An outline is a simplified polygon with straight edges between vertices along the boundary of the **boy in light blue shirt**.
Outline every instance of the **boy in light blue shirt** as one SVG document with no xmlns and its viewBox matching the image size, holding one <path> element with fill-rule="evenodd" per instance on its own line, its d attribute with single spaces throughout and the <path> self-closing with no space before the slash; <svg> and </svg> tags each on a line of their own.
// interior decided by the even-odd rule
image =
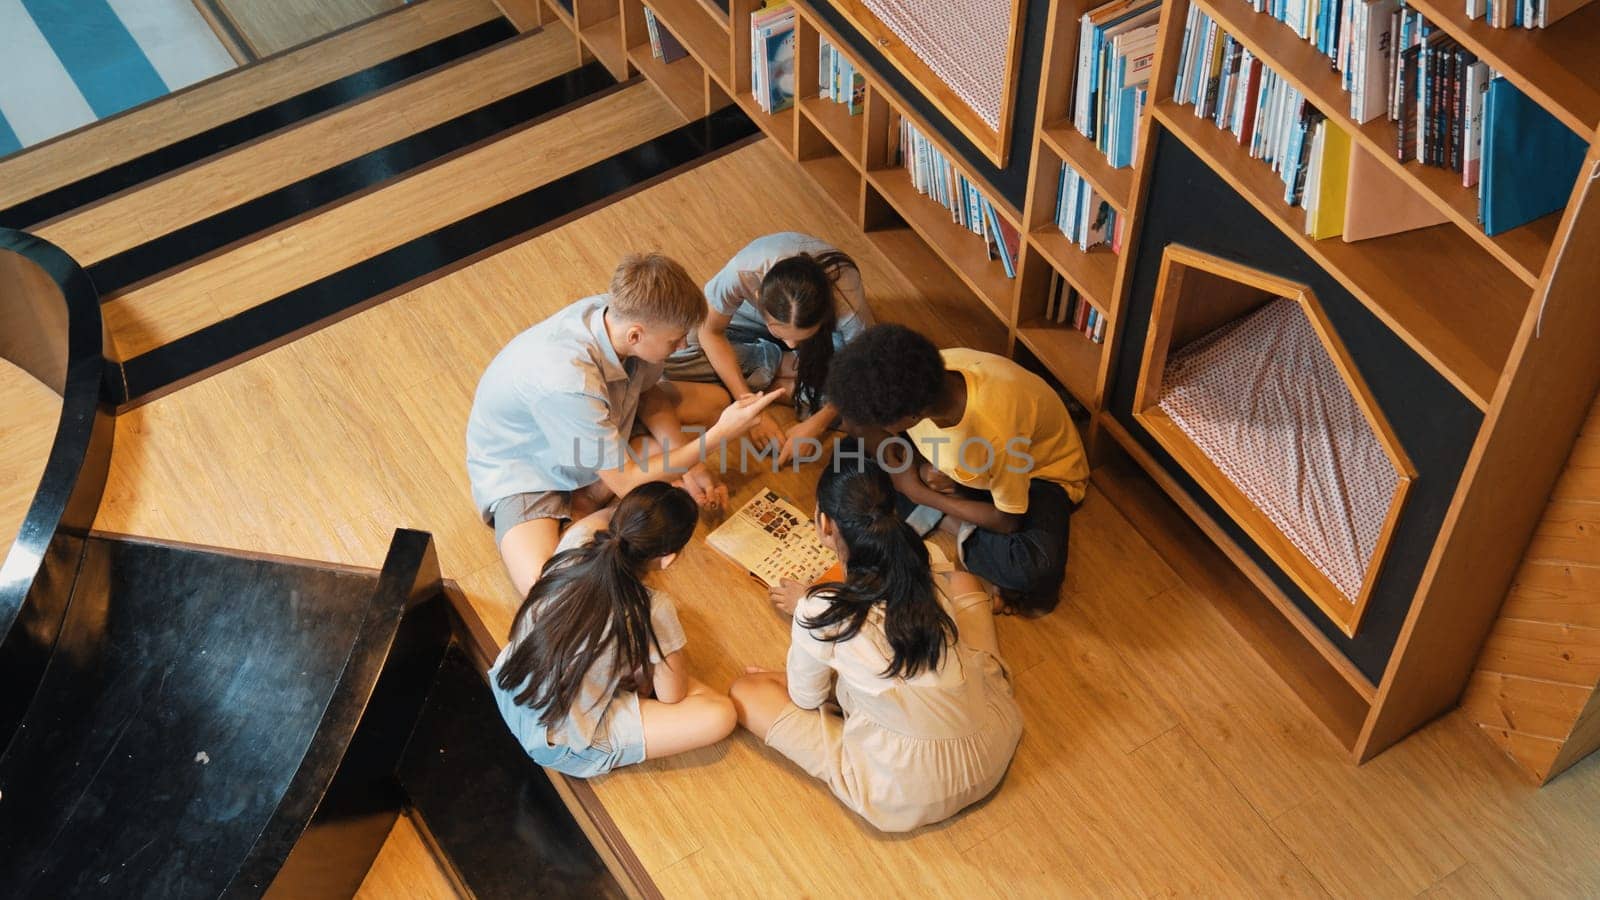
<svg viewBox="0 0 1600 900">
<path fill-rule="evenodd" d="M 679 480 L 703 507 L 726 503 L 727 490 L 702 462 L 700 429 L 685 431 L 685 426 L 704 426 L 705 447 L 740 438 L 780 392 L 756 395 L 724 408 L 726 397 L 708 385 L 677 385 L 662 382 L 663 364 L 706 315 L 705 297 L 678 263 L 658 253 L 625 257 L 613 275 L 610 292 L 578 301 L 515 337 L 492 361 L 479 382 L 466 432 L 468 474 L 479 513 L 495 530 L 497 544 L 518 594 L 525 596 L 558 544 L 563 523 L 580 518 L 646 481 Z M 639 424 L 650 435 L 634 453 L 623 452 Z"/>
</svg>

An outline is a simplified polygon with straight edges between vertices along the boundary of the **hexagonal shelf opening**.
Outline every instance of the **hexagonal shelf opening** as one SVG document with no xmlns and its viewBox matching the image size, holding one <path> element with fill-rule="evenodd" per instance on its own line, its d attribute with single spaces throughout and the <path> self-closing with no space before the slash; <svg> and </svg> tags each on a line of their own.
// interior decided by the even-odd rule
<svg viewBox="0 0 1600 900">
<path fill-rule="evenodd" d="M 1142 425 L 1257 545 L 1349 636 L 1357 632 L 1415 471 L 1309 287 L 1175 244 L 1165 249 L 1132 412 Z"/>
</svg>

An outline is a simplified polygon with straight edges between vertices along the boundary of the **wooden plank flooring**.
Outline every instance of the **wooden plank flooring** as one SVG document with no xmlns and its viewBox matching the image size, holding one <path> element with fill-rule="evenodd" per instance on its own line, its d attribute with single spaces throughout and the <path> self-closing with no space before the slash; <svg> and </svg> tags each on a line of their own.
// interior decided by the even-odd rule
<svg viewBox="0 0 1600 900">
<path fill-rule="evenodd" d="M 404 0 L 215 0 L 257 57 L 265 57 L 303 44 L 340 29 L 404 5 Z"/>
<path fill-rule="evenodd" d="M 355 895 L 355 900 L 456 900 L 459 896 L 450 879 L 428 848 L 409 815 L 401 815 L 392 830 L 389 838 Z"/>
<path fill-rule="evenodd" d="M 428 0 L 354 30 L 337 35 L 322 43 L 255 64 L 246 71 L 230 73 L 49 142 L 0 160 L 0 208 L 5 208 L 218 125 L 500 16 L 491 0 Z"/>
<path fill-rule="evenodd" d="M 555 28 L 500 46 L 434 74 L 272 136 L 233 153 L 200 164 L 39 228 L 35 233 L 59 245 L 84 267 L 401 139 L 567 71 L 575 64 L 570 32 Z"/>
<path fill-rule="evenodd" d="M 1013 669 L 1028 731 L 998 795 L 958 818 L 907 836 L 881 836 L 849 815 L 818 785 L 744 735 L 700 753 L 626 769 L 593 783 L 606 808 L 666 896 L 1129 895 L 1407 896 L 1485 892 L 1508 896 L 1591 896 L 1600 890 L 1600 763 L 1589 761 L 1537 791 L 1459 715 L 1450 716 L 1359 769 L 1197 590 L 1186 584 L 1098 489 L 1075 518 L 1065 604 L 1045 620 L 999 622 L 1001 646 Z M 816 232 L 856 256 L 880 317 L 917 325 L 941 343 L 997 344 L 970 298 L 911 285 L 769 141 L 730 154 L 400 297 L 123 415 L 99 528 L 374 566 L 396 525 L 433 531 L 445 575 L 461 585 L 494 634 L 504 637 L 516 605 L 491 540 L 469 501 L 461 435 L 482 367 L 509 337 L 573 299 L 601 289 L 621 251 L 658 246 L 704 280 L 750 237 L 787 227 Z M 749 580 L 697 541 L 666 578 L 679 601 L 697 675 L 723 685 L 748 664 L 781 665 L 787 633 Z M 808 505 L 810 473 L 735 477 L 739 496 L 770 483 Z"/>
<path fill-rule="evenodd" d="M 641 82 L 409 177 L 383 189 L 311 216 L 281 231 L 210 258 L 163 279 L 121 295 L 104 306 L 106 322 L 120 356 L 125 360 L 551 181 L 682 125 L 683 118 L 647 84 Z"/>
<path fill-rule="evenodd" d="M 0 358 L 0 410 L 4 411 L 4 423 L 0 427 L 0 562 L 4 559 L 33 499 L 54 439 L 61 409 L 61 397 L 27 372 L 6 360 Z"/>
</svg>

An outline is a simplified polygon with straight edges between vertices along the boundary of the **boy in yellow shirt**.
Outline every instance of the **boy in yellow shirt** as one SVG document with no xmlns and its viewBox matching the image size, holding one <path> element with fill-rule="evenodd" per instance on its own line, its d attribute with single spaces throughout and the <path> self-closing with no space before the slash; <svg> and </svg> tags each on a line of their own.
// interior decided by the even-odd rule
<svg viewBox="0 0 1600 900">
<path fill-rule="evenodd" d="M 935 510 L 956 528 L 962 560 L 969 570 L 995 584 L 1012 611 L 1041 615 L 1056 607 L 1066 564 L 1070 513 L 1086 492 L 1089 470 L 1081 439 L 1061 399 L 1044 380 L 1004 357 L 960 347 L 941 351 L 919 333 L 897 325 L 879 325 L 868 330 L 837 353 L 829 370 L 829 391 L 848 429 L 866 440 L 867 449 L 891 475 L 896 489 L 907 502 Z"/>
</svg>

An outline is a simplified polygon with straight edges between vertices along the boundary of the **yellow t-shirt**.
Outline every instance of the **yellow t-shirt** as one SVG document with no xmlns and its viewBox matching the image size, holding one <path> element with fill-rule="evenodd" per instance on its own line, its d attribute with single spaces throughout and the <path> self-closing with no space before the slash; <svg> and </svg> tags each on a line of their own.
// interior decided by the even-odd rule
<svg viewBox="0 0 1600 900">
<path fill-rule="evenodd" d="M 918 452 L 951 478 L 966 486 L 990 491 L 997 510 L 1017 515 L 1027 512 L 1029 480 L 1040 478 L 1061 484 L 1074 502 L 1082 502 L 1090 472 L 1081 439 L 1062 401 L 1043 379 L 1002 356 L 958 347 L 941 351 L 946 369 L 959 372 L 966 378 L 967 402 L 962 420 L 951 428 L 941 428 L 930 419 L 921 420 L 907 431 Z"/>
</svg>

